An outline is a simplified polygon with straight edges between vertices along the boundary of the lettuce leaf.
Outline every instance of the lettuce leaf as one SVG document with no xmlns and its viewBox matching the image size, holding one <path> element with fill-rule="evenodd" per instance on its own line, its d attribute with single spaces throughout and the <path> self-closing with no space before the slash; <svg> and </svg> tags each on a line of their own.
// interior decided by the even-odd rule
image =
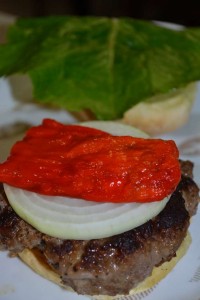
<svg viewBox="0 0 200 300">
<path fill-rule="evenodd" d="M 33 82 L 35 99 L 43 104 L 50 104 L 72 111 L 78 111 L 84 109 L 90 109 L 98 119 L 113 119 L 120 118 L 126 110 L 141 101 L 159 93 L 166 93 L 171 90 L 200 79 L 200 28 L 189 28 L 179 31 L 163 28 L 150 22 L 125 18 L 115 19 L 99 17 L 80 17 L 58 16 L 30 19 L 20 19 L 9 30 L 7 43 L 0 46 L 0 76 L 5 76 L 17 73 L 28 74 Z"/>
</svg>

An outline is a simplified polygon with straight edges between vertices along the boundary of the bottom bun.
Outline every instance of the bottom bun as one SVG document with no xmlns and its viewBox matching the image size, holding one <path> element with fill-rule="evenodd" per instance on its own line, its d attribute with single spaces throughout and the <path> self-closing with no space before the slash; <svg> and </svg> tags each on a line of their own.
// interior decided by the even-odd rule
<svg viewBox="0 0 200 300">
<path fill-rule="evenodd" d="M 153 269 L 152 275 L 147 278 L 135 288 L 130 291 L 129 295 L 140 293 L 146 290 L 151 288 L 165 277 L 166 277 L 168 273 L 172 270 L 179 260 L 184 256 L 188 249 L 191 242 L 191 237 L 189 233 L 188 233 L 177 252 L 175 257 L 174 257 L 168 262 L 163 263 L 162 265 Z M 18 254 L 22 261 L 38 274 L 45 278 L 66 289 L 70 291 L 74 291 L 70 287 L 66 287 L 62 282 L 58 274 L 55 273 L 43 259 L 42 254 L 38 251 L 26 249 L 22 252 Z M 99 295 L 95 296 L 89 296 L 90 298 L 98 300 L 109 300 L 116 299 L 123 295 L 112 296 Z"/>
</svg>

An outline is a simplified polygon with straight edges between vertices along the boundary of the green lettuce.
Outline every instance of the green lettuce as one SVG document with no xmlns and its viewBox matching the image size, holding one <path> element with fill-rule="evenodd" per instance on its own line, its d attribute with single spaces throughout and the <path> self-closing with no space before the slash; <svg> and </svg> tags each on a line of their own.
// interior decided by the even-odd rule
<svg viewBox="0 0 200 300">
<path fill-rule="evenodd" d="M 32 81 L 34 89 L 34 98 L 43 104 L 50 104 L 72 111 L 78 111 L 84 109 L 90 109 L 98 119 L 112 119 L 121 118 L 124 112 L 137 103 L 157 94 L 166 93 L 173 89 L 181 87 L 190 82 L 200 80 L 200 28 L 189 28 L 179 31 L 163 28 L 150 22 L 125 18 L 81 17 L 58 16 L 32 19 L 20 19 L 10 29 L 8 33 L 8 42 L 0 46 L 0 76 L 6 76 L 17 73 L 28 74 Z"/>
</svg>

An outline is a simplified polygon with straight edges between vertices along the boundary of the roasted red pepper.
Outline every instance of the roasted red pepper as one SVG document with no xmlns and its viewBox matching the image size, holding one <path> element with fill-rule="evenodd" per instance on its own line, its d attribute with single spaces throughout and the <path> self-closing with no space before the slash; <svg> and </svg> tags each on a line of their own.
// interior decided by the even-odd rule
<svg viewBox="0 0 200 300">
<path fill-rule="evenodd" d="M 20 188 L 47 195 L 55 195 L 75 197 L 91 200 L 105 202 L 149 202 L 161 200 L 168 195 L 173 192 L 180 179 L 180 171 L 177 147 L 173 141 L 164 141 L 160 139 L 150 139 L 136 138 L 125 136 L 113 136 L 107 133 L 98 130 L 76 125 L 63 125 L 53 120 L 47 119 L 40 125 L 30 129 L 23 140 L 16 143 L 11 150 L 11 154 L 7 161 L 0 165 L 0 181 Z"/>
</svg>

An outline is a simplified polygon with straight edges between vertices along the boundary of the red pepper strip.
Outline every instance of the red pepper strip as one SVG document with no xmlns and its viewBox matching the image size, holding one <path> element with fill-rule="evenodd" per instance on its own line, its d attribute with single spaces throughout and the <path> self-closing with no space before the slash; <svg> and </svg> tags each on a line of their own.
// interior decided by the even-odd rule
<svg viewBox="0 0 200 300">
<path fill-rule="evenodd" d="M 96 201 L 105 202 L 149 202 L 161 200 L 168 195 L 173 192 L 180 180 L 181 173 L 178 158 L 178 151 L 174 141 L 165 141 L 158 139 L 150 139 L 136 138 L 125 136 L 113 136 L 107 133 L 98 130 L 76 125 L 63 125 L 53 120 L 45 119 L 41 125 L 30 129 L 23 140 L 16 143 L 11 150 L 11 154 L 7 161 L 0 165 L 0 181 L 7 183 L 13 186 L 42 194 L 75 197 Z"/>
</svg>

